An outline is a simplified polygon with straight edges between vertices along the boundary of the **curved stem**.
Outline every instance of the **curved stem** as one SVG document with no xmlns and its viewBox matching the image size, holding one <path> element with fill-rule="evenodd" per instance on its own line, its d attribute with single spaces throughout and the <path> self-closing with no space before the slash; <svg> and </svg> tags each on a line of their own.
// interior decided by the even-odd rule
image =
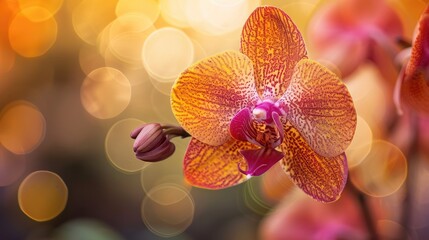
<svg viewBox="0 0 429 240">
<path fill-rule="evenodd" d="M 400 239 L 407 239 L 409 235 L 410 231 L 410 224 L 412 216 L 412 205 L 413 195 L 412 195 L 414 188 L 414 181 L 416 177 L 417 173 L 416 164 L 418 152 L 418 140 L 419 136 L 418 123 L 418 116 L 414 113 L 410 113 L 410 120 L 411 128 L 413 132 L 412 139 L 410 144 L 410 148 L 408 149 L 407 160 L 408 164 L 407 171 L 407 177 L 404 184 L 405 188 L 404 197 L 402 205 L 402 213 L 401 217 L 400 222 L 404 230 L 401 234 Z"/>
<path fill-rule="evenodd" d="M 348 181 L 347 185 L 352 194 L 354 195 L 361 209 L 362 215 L 363 220 L 366 225 L 368 233 L 369 233 L 369 239 L 374 240 L 380 239 L 379 238 L 376 229 L 373 217 L 372 216 L 366 195 L 365 195 L 359 190 L 349 181 Z"/>
</svg>

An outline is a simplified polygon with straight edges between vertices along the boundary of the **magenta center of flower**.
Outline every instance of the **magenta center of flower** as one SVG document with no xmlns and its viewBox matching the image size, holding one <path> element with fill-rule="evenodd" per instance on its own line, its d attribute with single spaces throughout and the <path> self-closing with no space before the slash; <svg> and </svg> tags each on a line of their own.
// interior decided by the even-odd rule
<svg viewBox="0 0 429 240">
<path fill-rule="evenodd" d="M 272 124 L 273 122 L 273 113 L 277 113 L 279 116 L 283 116 L 284 114 L 277 104 L 269 100 L 264 100 L 256 105 L 252 112 L 254 119 L 258 121 L 263 121 L 267 123 L 268 124 Z"/>
<path fill-rule="evenodd" d="M 230 126 L 230 133 L 235 139 L 252 143 L 260 147 L 255 149 L 241 150 L 240 152 L 247 162 L 247 167 L 245 171 L 239 165 L 238 167 L 241 172 L 249 176 L 258 176 L 265 172 L 274 164 L 284 157 L 283 153 L 276 150 L 276 147 L 282 143 L 284 135 L 283 126 L 281 122 L 280 117 L 285 115 L 284 111 L 275 103 L 269 100 L 265 100 L 260 102 L 252 109 L 245 108 L 236 114 L 232 120 Z"/>
</svg>

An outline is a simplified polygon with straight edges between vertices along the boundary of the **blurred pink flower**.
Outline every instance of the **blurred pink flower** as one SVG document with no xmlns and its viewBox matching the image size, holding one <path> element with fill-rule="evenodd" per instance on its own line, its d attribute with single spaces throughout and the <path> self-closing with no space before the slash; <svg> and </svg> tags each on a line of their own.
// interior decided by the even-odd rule
<svg viewBox="0 0 429 240">
<path fill-rule="evenodd" d="M 263 220 L 260 226 L 260 236 L 262 240 L 304 239 L 326 240 L 339 239 L 369 239 L 365 224 L 362 219 L 362 215 L 358 204 L 349 191 L 344 191 L 341 198 L 335 202 L 328 204 L 319 203 L 302 197 L 297 197 L 290 201 L 285 201 L 280 205 L 269 215 Z"/>
<path fill-rule="evenodd" d="M 383 0 L 338 0 L 326 5 L 316 12 L 309 25 L 309 42 L 315 55 L 314 58 L 326 61 L 335 65 L 341 72 L 343 77 L 347 76 L 357 69 L 359 65 L 367 60 L 371 60 L 377 64 L 380 68 L 385 67 L 387 59 L 392 57 L 386 58 L 385 50 L 389 51 L 396 49 L 395 42 L 400 37 L 402 37 L 403 29 L 400 19 L 396 12 Z"/>
</svg>

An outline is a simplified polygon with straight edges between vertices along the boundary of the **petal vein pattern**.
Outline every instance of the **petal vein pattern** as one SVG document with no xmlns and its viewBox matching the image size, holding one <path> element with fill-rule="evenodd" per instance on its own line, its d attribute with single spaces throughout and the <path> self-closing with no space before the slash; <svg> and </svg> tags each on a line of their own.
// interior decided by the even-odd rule
<svg viewBox="0 0 429 240">
<path fill-rule="evenodd" d="M 344 83 L 333 73 L 318 63 L 308 59 L 304 59 L 297 64 L 290 86 L 278 103 L 287 113 L 286 117 L 300 132 L 314 151 L 323 156 L 328 157 L 333 157 L 343 153 L 352 140 L 355 131 L 357 119 L 353 101 Z"/>
<path fill-rule="evenodd" d="M 284 124 L 285 136 L 281 149 L 286 156 L 280 161 L 286 173 L 288 173 L 295 184 L 299 187 L 306 193 L 315 199 L 324 202 L 330 202 L 338 199 L 345 186 L 348 174 L 346 157 L 344 153 L 331 158 L 324 157 L 314 152 L 297 129 L 295 128 L 289 122 Z"/>
<path fill-rule="evenodd" d="M 259 7 L 249 17 L 243 28 L 241 40 L 241 52 L 247 55 L 252 61 L 254 65 L 256 78 L 256 86 L 261 98 L 277 99 L 282 95 L 289 85 L 293 70 L 297 62 L 303 58 L 307 58 L 307 54 L 304 42 L 300 32 L 289 16 L 279 9 L 271 7 Z"/>
<path fill-rule="evenodd" d="M 233 186 L 247 180 L 247 176 L 240 172 L 238 166 L 241 165 L 245 167 L 246 163 L 239 151 L 254 148 L 255 146 L 250 143 L 242 141 L 238 141 L 232 138 L 227 142 L 219 146 L 211 146 L 203 143 L 192 137 L 186 152 L 183 165 L 185 177 L 188 182 L 194 186 L 211 189 L 220 189 Z"/>
<path fill-rule="evenodd" d="M 204 143 L 215 146 L 223 144 L 230 139 L 229 130 L 229 124 L 234 115 L 244 108 L 253 106 L 259 99 L 256 91 L 252 64 L 250 59 L 241 53 L 233 51 L 228 51 L 205 59 L 195 64 L 182 73 L 173 86 L 171 96 L 171 104 L 174 115 L 183 128 L 198 140 Z"/>
</svg>

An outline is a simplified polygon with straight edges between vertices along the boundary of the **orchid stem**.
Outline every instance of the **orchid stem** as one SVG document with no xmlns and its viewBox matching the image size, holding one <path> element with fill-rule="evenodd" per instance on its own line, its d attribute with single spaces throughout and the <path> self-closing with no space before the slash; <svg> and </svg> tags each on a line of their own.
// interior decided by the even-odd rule
<svg viewBox="0 0 429 240">
<path fill-rule="evenodd" d="M 379 238 L 376 229 L 373 217 L 372 216 L 368 202 L 366 196 L 359 190 L 349 181 L 348 182 L 348 186 L 351 192 L 355 197 L 361 209 L 363 219 L 365 224 L 366 224 L 367 230 L 369 234 L 369 238 L 368 239 L 374 240 L 378 240 Z"/>
<path fill-rule="evenodd" d="M 400 239 L 408 239 L 410 231 L 410 224 L 412 216 L 412 202 L 413 198 L 412 194 L 414 186 L 414 181 L 417 174 L 416 170 L 418 146 L 418 140 L 419 136 L 418 127 L 417 128 L 418 122 L 417 115 L 414 113 L 410 113 L 411 122 L 412 126 L 413 132 L 412 140 L 408 151 L 407 158 L 408 165 L 407 170 L 407 176 L 404 183 L 405 187 L 404 197 L 402 205 L 402 209 L 401 224 L 403 228 L 402 234 Z"/>
</svg>

